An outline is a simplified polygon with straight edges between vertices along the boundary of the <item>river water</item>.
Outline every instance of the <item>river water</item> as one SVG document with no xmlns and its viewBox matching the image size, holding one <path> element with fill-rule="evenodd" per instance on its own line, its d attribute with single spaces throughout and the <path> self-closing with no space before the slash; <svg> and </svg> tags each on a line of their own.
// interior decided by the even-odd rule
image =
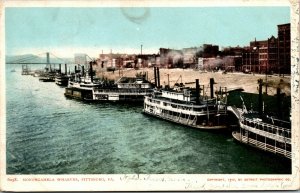
<svg viewBox="0 0 300 193">
<path fill-rule="evenodd" d="M 88 103 L 64 98 L 64 89 L 51 82 L 41 82 L 35 77 L 21 75 L 21 65 L 6 65 L 6 146 L 7 174 L 125 174 L 129 173 L 148 174 L 286 174 L 291 173 L 291 163 L 287 160 L 249 147 L 234 141 L 229 132 L 213 132 L 201 131 L 161 120 L 142 114 L 142 105 L 107 103 Z M 41 66 L 30 65 L 34 68 L 41 68 Z M 17 72 L 10 72 L 14 68 Z"/>
</svg>

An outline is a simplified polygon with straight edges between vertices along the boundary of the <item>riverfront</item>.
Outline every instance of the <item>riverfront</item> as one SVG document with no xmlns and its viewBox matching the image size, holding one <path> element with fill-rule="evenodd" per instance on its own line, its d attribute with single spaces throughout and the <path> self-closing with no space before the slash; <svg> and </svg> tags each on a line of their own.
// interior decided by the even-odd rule
<svg viewBox="0 0 300 193">
<path fill-rule="evenodd" d="M 169 77 L 169 83 L 172 88 L 176 82 L 179 83 L 182 81 L 184 83 L 192 83 L 186 85 L 194 88 L 195 84 L 190 82 L 195 82 L 195 79 L 199 79 L 201 85 L 209 85 L 209 79 L 213 77 L 218 86 L 226 87 L 229 89 L 239 88 L 243 88 L 245 92 L 252 93 L 258 93 L 257 84 L 258 79 L 266 80 L 266 75 L 264 74 L 247 74 L 239 72 L 222 74 L 224 73 L 220 72 L 203 72 L 198 70 L 177 68 L 172 69 L 160 68 L 160 75 L 161 73 L 160 79 L 161 85 L 164 86 L 168 84 L 168 75 Z M 123 69 L 119 71 L 102 71 L 101 68 L 96 68 L 98 77 L 104 77 L 109 79 L 116 80 L 121 76 L 127 76 L 134 77 L 137 73 L 146 72 L 148 75 L 148 79 L 153 81 L 154 77 L 153 68 L 144 68 L 136 70 L 134 69 Z M 291 94 L 290 74 L 289 76 L 267 75 L 267 81 L 270 83 L 269 92 L 268 94 L 272 95 L 276 94 L 276 88 L 282 79 L 281 91 L 287 95 Z"/>
<path fill-rule="evenodd" d="M 40 82 L 37 78 L 21 75 L 21 65 L 6 65 L 6 107 L 7 121 L 6 125 L 7 163 L 7 174 L 114 174 L 135 173 L 166 174 L 291 174 L 291 161 L 236 143 L 231 136 L 231 133 L 221 132 L 205 132 L 146 116 L 142 114 L 142 106 L 110 103 L 104 103 L 96 104 L 66 99 L 64 95 L 64 88 L 58 86 L 53 83 Z M 10 69 L 16 69 L 17 73 L 12 73 Z"/>
</svg>

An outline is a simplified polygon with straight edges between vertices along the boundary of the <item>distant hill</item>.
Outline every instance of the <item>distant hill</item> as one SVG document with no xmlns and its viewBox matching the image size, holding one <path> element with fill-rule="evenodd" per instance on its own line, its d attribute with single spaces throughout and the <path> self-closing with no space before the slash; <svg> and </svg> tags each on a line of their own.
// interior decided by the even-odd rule
<svg viewBox="0 0 300 193">
<path fill-rule="evenodd" d="M 46 57 L 41 57 L 36 55 L 30 54 L 27 54 L 23 55 L 8 55 L 5 57 L 6 63 L 21 63 L 25 62 L 30 63 L 28 62 L 37 63 L 46 63 Z M 56 58 L 50 55 L 50 64 L 51 62 L 56 63 L 74 63 L 74 59 L 72 58 Z"/>
</svg>

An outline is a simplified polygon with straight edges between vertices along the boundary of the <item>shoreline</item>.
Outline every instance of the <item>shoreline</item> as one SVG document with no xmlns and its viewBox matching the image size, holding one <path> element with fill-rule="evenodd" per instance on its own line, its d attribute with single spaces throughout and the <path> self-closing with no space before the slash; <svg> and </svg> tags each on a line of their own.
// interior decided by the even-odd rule
<svg viewBox="0 0 300 193">
<path fill-rule="evenodd" d="M 231 90 L 232 89 L 243 88 L 244 92 L 253 93 L 258 93 L 258 79 L 263 79 L 264 82 L 267 78 L 267 81 L 269 85 L 268 90 L 268 95 L 275 95 L 278 84 L 281 89 L 281 93 L 284 93 L 289 96 L 291 95 L 291 79 L 290 75 L 284 77 L 277 75 L 271 75 L 259 74 L 247 74 L 240 72 L 228 72 L 225 74 L 219 71 L 217 72 L 204 72 L 196 70 L 190 69 L 186 69 L 176 68 L 170 69 L 160 68 L 160 83 L 163 87 L 168 84 L 168 79 L 171 87 L 173 87 L 175 83 L 182 83 L 190 87 L 194 87 L 195 79 L 199 79 L 201 85 L 209 86 L 209 82 L 210 78 L 214 78 L 216 88 L 217 87 L 226 87 Z M 123 76 L 134 77 L 138 73 L 144 72 L 147 73 L 148 79 L 150 82 L 154 82 L 154 75 L 153 68 L 145 68 L 135 69 L 131 68 L 119 70 L 111 71 L 108 72 L 98 68 L 96 68 L 96 76 L 102 78 L 107 78 L 113 80 L 117 80 Z M 263 85 L 263 92 L 265 92 L 265 88 Z"/>
</svg>

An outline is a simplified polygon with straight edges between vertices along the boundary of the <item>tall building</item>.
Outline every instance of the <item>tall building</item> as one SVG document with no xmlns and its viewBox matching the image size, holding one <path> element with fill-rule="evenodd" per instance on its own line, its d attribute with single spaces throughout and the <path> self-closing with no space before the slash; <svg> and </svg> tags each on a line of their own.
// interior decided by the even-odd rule
<svg viewBox="0 0 300 193">
<path fill-rule="evenodd" d="M 258 46 L 257 44 L 258 49 L 259 65 L 259 71 L 262 73 L 272 73 L 277 72 L 277 49 L 278 51 L 277 44 L 277 38 L 276 38 L 273 36 L 272 36 L 266 40 L 260 41 L 258 41 Z"/>
<path fill-rule="evenodd" d="M 250 47 L 245 47 L 242 56 L 242 60 L 243 70 L 247 69 L 253 72 L 266 73 L 286 73 L 290 74 L 290 64 L 291 66 L 290 57 L 290 23 L 286 24 L 278 25 L 278 39 L 272 36 L 266 40 L 258 41 L 250 41 Z"/>
<path fill-rule="evenodd" d="M 250 41 L 250 46 L 246 48 L 245 49 L 242 55 L 243 61 L 243 71 L 248 71 L 260 73 L 276 73 L 277 71 L 278 57 L 277 49 L 278 50 L 277 42 L 277 38 L 273 36 L 272 36 L 266 40 L 256 41 L 256 38 L 255 41 Z"/>
<path fill-rule="evenodd" d="M 268 39 L 268 61 L 267 72 L 270 73 L 278 73 L 278 39 L 273 36 L 272 37 Z"/>
<path fill-rule="evenodd" d="M 291 63 L 291 58 L 290 60 L 291 54 L 289 53 L 291 53 L 290 49 L 291 47 L 290 28 L 290 23 L 286 23 L 288 24 L 282 24 L 277 26 L 278 28 L 278 69 L 279 73 L 286 73 L 290 74 L 291 73 L 290 69 Z"/>
</svg>

